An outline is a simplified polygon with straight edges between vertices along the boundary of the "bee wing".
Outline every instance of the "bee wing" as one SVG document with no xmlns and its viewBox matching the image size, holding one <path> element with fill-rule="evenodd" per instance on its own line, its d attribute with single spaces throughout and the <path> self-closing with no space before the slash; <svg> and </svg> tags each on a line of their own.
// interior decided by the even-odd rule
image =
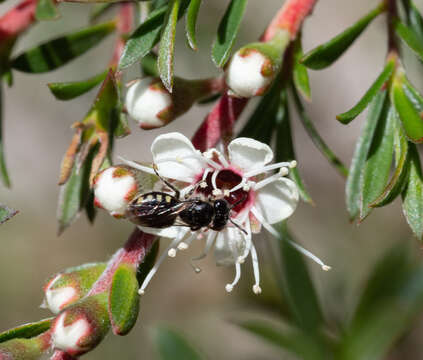
<svg viewBox="0 0 423 360">
<path fill-rule="evenodd" d="M 135 175 L 136 180 L 138 185 L 138 193 L 140 194 L 149 192 L 153 191 L 154 187 L 156 183 L 159 179 L 157 175 L 146 172 L 135 168 L 128 165 L 122 165 L 128 167 Z M 141 162 L 134 161 L 134 162 L 143 166 L 152 168 L 151 163 Z"/>
</svg>

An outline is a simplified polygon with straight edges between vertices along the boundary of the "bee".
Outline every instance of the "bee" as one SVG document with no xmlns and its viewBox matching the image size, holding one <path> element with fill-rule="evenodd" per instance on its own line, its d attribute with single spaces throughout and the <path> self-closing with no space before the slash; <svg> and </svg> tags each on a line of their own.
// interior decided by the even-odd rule
<svg viewBox="0 0 423 360">
<path fill-rule="evenodd" d="M 153 163 L 153 168 L 159 179 L 172 190 L 174 194 L 171 194 L 159 191 L 154 191 L 141 194 L 133 199 L 129 204 L 126 213 L 127 218 L 132 222 L 140 226 L 156 228 L 164 228 L 172 226 L 184 226 L 189 227 L 192 231 L 196 231 L 205 228 L 217 231 L 223 230 L 229 221 L 246 234 L 246 231 L 233 221 L 230 217 L 231 210 L 245 200 L 245 197 L 231 205 L 224 199 L 214 199 L 209 197 L 207 201 L 200 198 L 192 196 L 197 188 L 198 184 L 183 198 L 181 198 L 180 191 L 165 179 L 161 177 L 157 170 L 157 166 Z"/>
</svg>

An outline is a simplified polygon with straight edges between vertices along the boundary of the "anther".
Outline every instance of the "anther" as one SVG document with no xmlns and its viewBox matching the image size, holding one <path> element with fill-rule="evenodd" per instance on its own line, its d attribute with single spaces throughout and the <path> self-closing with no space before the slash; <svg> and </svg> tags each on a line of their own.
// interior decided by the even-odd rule
<svg viewBox="0 0 423 360">
<path fill-rule="evenodd" d="M 256 295 L 261 294 L 262 290 L 259 285 L 254 285 L 252 289 L 253 289 L 253 291 Z"/>
<path fill-rule="evenodd" d="M 217 196 L 221 195 L 222 194 L 222 190 L 218 189 L 214 189 L 212 192 L 212 195 Z"/>
<path fill-rule="evenodd" d="M 138 294 L 141 296 L 145 294 L 145 291 L 143 289 L 139 289 Z"/>
<path fill-rule="evenodd" d="M 325 265 L 323 265 L 322 268 L 324 271 L 328 271 L 331 270 L 331 266 Z"/>
<path fill-rule="evenodd" d="M 174 257 L 175 257 L 177 252 L 175 248 L 171 248 L 170 250 L 169 248 L 168 255 L 168 256 L 173 258 Z"/>
<path fill-rule="evenodd" d="M 231 284 L 227 284 L 225 287 L 225 289 L 228 293 L 232 292 L 233 288 L 233 287 Z"/>
<path fill-rule="evenodd" d="M 208 186 L 207 183 L 208 182 L 202 181 L 199 186 L 201 187 L 199 188 L 203 188 L 203 189 L 207 187 Z"/>
<path fill-rule="evenodd" d="M 177 248 L 180 250 L 186 250 L 188 248 L 188 244 L 184 242 L 182 242 L 178 244 Z"/>
<path fill-rule="evenodd" d="M 226 188 L 223 192 L 224 197 L 229 197 L 230 195 L 230 191 L 227 189 Z"/>
<path fill-rule="evenodd" d="M 289 171 L 288 168 L 284 167 L 283 167 L 281 168 L 280 168 L 279 172 L 281 176 L 283 176 L 288 175 Z"/>
<path fill-rule="evenodd" d="M 295 168 L 297 165 L 297 161 L 296 160 L 292 160 L 289 165 L 290 168 Z"/>
<path fill-rule="evenodd" d="M 245 258 L 240 256 L 239 258 L 238 256 L 237 263 L 239 264 L 243 264 L 245 262 Z"/>
<path fill-rule="evenodd" d="M 243 191 L 248 192 L 250 189 L 250 185 L 249 184 L 245 184 L 242 188 Z"/>
</svg>

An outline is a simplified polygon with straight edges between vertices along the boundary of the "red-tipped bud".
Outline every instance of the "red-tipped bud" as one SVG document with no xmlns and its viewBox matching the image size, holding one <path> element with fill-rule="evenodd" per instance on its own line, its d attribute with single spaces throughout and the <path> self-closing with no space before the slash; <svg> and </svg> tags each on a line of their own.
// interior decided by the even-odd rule
<svg viewBox="0 0 423 360">
<path fill-rule="evenodd" d="M 113 216 L 119 218 L 124 216 L 127 205 L 134 197 L 137 193 L 138 189 L 138 184 L 135 173 L 134 171 L 125 166 L 113 166 L 104 170 L 97 174 L 94 180 L 94 190 L 95 198 L 94 202 L 96 206 L 100 207 L 108 211 Z"/>
</svg>

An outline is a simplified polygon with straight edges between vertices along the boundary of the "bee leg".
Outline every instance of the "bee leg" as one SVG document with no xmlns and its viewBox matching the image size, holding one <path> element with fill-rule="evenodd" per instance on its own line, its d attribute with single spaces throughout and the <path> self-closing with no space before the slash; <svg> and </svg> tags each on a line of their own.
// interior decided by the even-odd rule
<svg viewBox="0 0 423 360">
<path fill-rule="evenodd" d="M 203 180 L 201 180 L 195 184 L 184 196 L 185 201 L 186 200 L 190 198 L 198 188 L 198 187 L 202 187 L 202 184 L 205 183 Z M 207 184 L 206 185 L 207 187 Z"/>
<path fill-rule="evenodd" d="M 244 229 L 238 224 L 231 219 L 229 219 L 230 222 L 241 231 L 246 235 L 248 235 L 247 231 Z"/>
<path fill-rule="evenodd" d="M 169 182 L 161 176 L 158 172 L 158 168 L 156 164 L 154 162 L 153 164 L 153 169 L 155 173 L 160 179 L 162 182 L 166 184 L 169 188 L 175 192 L 175 196 L 178 200 L 180 197 L 180 191 Z"/>
</svg>

